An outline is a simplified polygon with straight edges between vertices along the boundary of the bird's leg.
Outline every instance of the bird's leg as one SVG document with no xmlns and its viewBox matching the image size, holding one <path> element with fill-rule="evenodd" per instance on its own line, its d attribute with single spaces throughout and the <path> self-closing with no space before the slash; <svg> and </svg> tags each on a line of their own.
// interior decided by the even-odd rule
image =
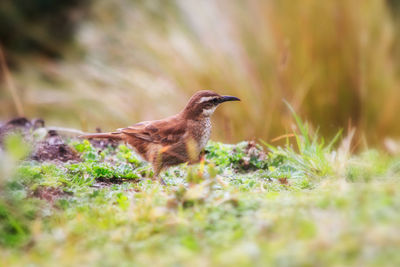
<svg viewBox="0 0 400 267">
<path fill-rule="evenodd" d="M 159 151 L 155 157 L 154 158 L 152 164 L 154 172 L 154 178 L 158 180 L 162 185 L 166 185 L 165 181 L 163 179 L 160 174 L 163 168 L 162 157 L 162 152 L 164 151 Z"/>
<path fill-rule="evenodd" d="M 202 149 L 202 150 L 199 155 L 199 162 L 205 162 L 206 158 L 206 153 L 205 149 Z"/>
<path fill-rule="evenodd" d="M 160 174 L 160 173 L 162 169 L 161 167 L 155 166 L 153 164 L 154 174 L 154 178 L 158 180 L 162 185 L 166 185 L 165 181 L 163 179 Z"/>
<path fill-rule="evenodd" d="M 190 165 L 200 163 L 205 161 L 205 150 L 203 149 L 195 160 L 190 160 L 189 163 Z"/>
</svg>

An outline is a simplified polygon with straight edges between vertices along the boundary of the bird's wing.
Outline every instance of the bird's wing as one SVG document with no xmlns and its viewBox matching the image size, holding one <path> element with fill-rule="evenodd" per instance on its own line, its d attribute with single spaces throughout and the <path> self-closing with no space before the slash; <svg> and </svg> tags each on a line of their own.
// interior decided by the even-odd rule
<svg viewBox="0 0 400 267">
<path fill-rule="evenodd" d="M 121 128 L 117 130 L 120 132 L 129 135 L 134 136 L 140 139 L 147 141 L 152 142 L 152 138 L 150 133 L 146 128 L 149 124 L 149 122 L 142 122 L 138 123 L 126 128 Z"/>
<path fill-rule="evenodd" d="M 150 121 L 142 122 L 126 128 L 119 129 L 119 131 L 127 135 L 133 136 L 142 140 L 154 143 L 158 143 L 163 145 L 167 145 L 172 144 L 177 142 L 185 136 L 186 128 L 183 124 L 183 122 L 173 118 L 170 119 L 154 121 Z"/>
</svg>

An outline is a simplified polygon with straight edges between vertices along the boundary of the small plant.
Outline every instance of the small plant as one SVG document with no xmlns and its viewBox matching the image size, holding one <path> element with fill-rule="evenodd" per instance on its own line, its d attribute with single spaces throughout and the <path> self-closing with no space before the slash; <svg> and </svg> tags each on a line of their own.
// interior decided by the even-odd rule
<svg viewBox="0 0 400 267">
<path fill-rule="evenodd" d="M 304 123 L 289 104 L 286 101 L 286 103 L 294 118 L 300 133 L 293 133 L 296 140 L 296 150 L 291 146 L 288 139 L 285 148 L 280 147 L 276 147 L 269 144 L 262 140 L 260 141 L 271 151 L 271 155 L 273 166 L 277 164 L 288 170 L 295 170 L 300 171 L 305 175 L 311 177 L 332 175 L 334 172 L 329 158 L 333 146 L 337 141 L 341 135 L 342 131 L 339 131 L 331 141 L 330 143 L 326 144 L 323 138 L 319 137 L 318 132 L 312 134 L 309 128 L 308 124 Z"/>
<path fill-rule="evenodd" d="M 98 152 L 91 144 L 88 140 L 83 140 L 83 142 L 76 142 L 72 143 L 72 145 L 80 154 L 81 152 L 82 157 L 84 160 L 85 161 L 91 162 L 95 162 L 99 161 L 102 157 L 101 156 Z"/>
<path fill-rule="evenodd" d="M 249 171 L 261 169 L 267 169 L 268 167 L 267 154 L 263 151 L 262 147 L 254 142 L 245 141 L 237 144 L 238 145 L 224 145 L 220 143 L 210 142 L 209 143 L 206 148 L 206 155 L 207 159 L 211 160 L 216 166 L 221 167 L 231 167 L 238 171 Z"/>
<path fill-rule="evenodd" d="M 129 148 L 125 145 L 119 145 L 117 151 L 117 158 L 121 160 L 125 160 L 129 163 L 136 167 L 139 167 L 143 165 L 143 161 L 139 160 L 138 156 Z"/>
</svg>

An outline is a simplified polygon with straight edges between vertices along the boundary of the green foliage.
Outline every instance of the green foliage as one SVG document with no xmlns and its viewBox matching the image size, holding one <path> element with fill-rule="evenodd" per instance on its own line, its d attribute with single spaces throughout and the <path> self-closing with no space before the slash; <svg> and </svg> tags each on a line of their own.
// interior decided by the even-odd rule
<svg viewBox="0 0 400 267">
<path fill-rule="evenodd" d="M 27 218 L 24 216 L 19 216 L 27 212 L 28 214 L 31 213 L 24 210 L 16 212 L 12 209 L 16 208 L 20 209 L 26 203 L 20 203 L 14 202 L 13 206 L 6 205 L 3 201 L 0 204 L 0 246 L 12 247 L 20 245 L 25 243 L 29 240 L 30 236 L 30 232 L 28 228 Z"/>
<path fill-rule="evenodd" d="M 124 163 L 120 163 L 113 165 L 109 163 L 97 163 L 90 162 L 86 163 L 83 163 L 67 165 L 65 166 L 67 171 L 71 174 L 74 175 L 84 176 L 88 175 L 93 178 L 137 178 L 140 176 L 135 173 L 131 165 Z"/>
<path fill-rule="evenodd" d="M 0 246 L 9 247 L 17 247 L 22 245 L 29 241 L 30 237 L 30 231 L 29 226 L 31 221 L 35 218 L 36 208 L 33 204 L 35 201 L 25 199 L 27 193 L 24 185 L 30 185 L 39 176 L 33 171 L 22 168 L 15 174 L 14 166 L 19 161 L 23 159 L 27 156 L 30 149 L 29 145 L 25 143 L 20 135 L 10 135 L 5 138 L 4 142 L 5 152 L 0 149 Z M 21 174 L 24 176 L 21 180 L 16 177 Z"/>
<path fill-rule="evenodd" d="M 269 152 L 253 142 L 243 142 L 233 146 L 210 141 L 206 148 L 206 160 L 194 166 L 184 164 L 169 169 L 162 174 L 168 185 L 163 186 L 145 177 L 149 166 L 125 146 L 98 149 L 86 141 L 71 143 L 81 155 L 82 162 L 46 163 L 26 161 L 19 165 L 6 189 L 14 204 L 0 205 L 0 256 L 6 265 L 45 264 L 72 265 L 87 262 L 93 265 L 157 265 L 161 266 L 182 265 L 236 266 L 265 265 L 306 266 L 318 264 L 326 266 L 369 265 L 382 265 L 400 262 L 397 251 L 399 239 L 394 234 L 400 222 L 398 210 L 400 197 L 397 191 L 400 160 L 372 150 L 353 157 L 347 162 L 344 177 L 333 168 L 332 143 L 327 145 L 302 122 L 298 120 L 300 132 L 296 137 L 295 149 L 289 143 L 283 148 L 267 145 Z M 43 199 L 38 209 L 32 207 L 37 197 Z M 375 254 L 365 257 L 364 251 L 371 249 Z M 30 244 L 29 250 L 20 247 L 25 244 Z M 57 250 L 57 257 L 52 257 Z"/>
<path fill-rule="evenodd" d="M 129 163 L 135 165 L 133 166 L 139 167 L 143 165 L 143 162 L 141 162 L 135 153 L 129 148 L 125 145 L 119 145 L 117 153 L 117 158 L 121 160 L 125 160 Z"/>
<path fill-rule="evenodd" d="M 15 134 L 14 134 L 7 136 L 5 139 L 4 145 L 5 149 L 10 156 L 15 160 L 20 160 L 27 156 L 30 150 L 29 144 L 28 144 L 24 141 L 23 140 L 21 135 Z"/>
<path fill-rule="evenodd" d="M 221 143 L 213 142 L 209 142 L 206 148 L 206 157 L 213 162 L 218 166 L 222 168 L 230 167 L 236 170 L 241 171 L 247 171 L 251 170 L 264 169 L 268 168 L 268 162 L 260 145 L 253 145 L 252 142 L 242 142 L 235 145 L 226 145 Z M 250 151 L 251 147 L 253 149 Z"/>
<path fill-rule="evenodd" d="M 339 131 L 334 137 L 329 144 L 326 145 L 324 139 L 319 137 L 318 132 L 312 134 L 307 123 L 304 123 L 290 105 L 286 102 L 287 105 L 292 114 L 295 119 L 299 132 L 294 134 L 297 147 L 293 148 L 288 141 L 285 147 L 275 147 L 270 145 L 263 141 L 261 142 L 268 147 L 272 153 L 273 157 L 272 161 L 276 163 L 284 170 L 292 172 L 300 172 L 300 175 L 306 175 L 309 177 L 314 177 L 318 176 L 321 177 L 331 175 L 335 172 L 332 168 L 332 162 L 330 162 L 333 144 L 334 145 L 341 135 L 342 131 Z"/>
<path fill-rule="evenodd" d="M 385 155 L 375 150 L 369 150 L 353 158 L 349 163 L 346 168 L 346 179 L 352 182 L 366 182 L 375 181 L 378 179 L 386 179 L 400 175 L 399 160 L 390 158 L 388 155 Z"/>
<path fill-rule="evenodd" d="M 97 153 L 97 150 L 92 146 L 88 140 L 84 140 L 83 142 L 76 142 L 72 143 L 72 145 L 80 154 L 81 152 L 81 156 L 85 161 L 90 162 L 96 162 L 100 160 L 101 158 L 101 154 Z"/>
<path fill-rule="evenodd" d="M 82 163 L 69 164 L 65 165 L 66 171 L 74 178 L 69 181 L 74 183 L 78 182 L 78 185 L 84 184 L 91 185 L 96 178 L 108 178 L 106 179 L 116 178 L 137 179 L 141 177 L 143 173 L 143 169 L 138 168 L 142 167 L 146 164 L 139 160 L 137 156 L 129 148 L 124 145 L 120 145 L 115 150 L 110 147 L 106 149 L 102 150 L 97 149 L 91 145 L 89 141 L 85 140 L 82 142 L 73 142 L 72 144 L 77 151 L 81 153 Z M 118 159 L 117 163 L 113 158 Z"/>
</svg>

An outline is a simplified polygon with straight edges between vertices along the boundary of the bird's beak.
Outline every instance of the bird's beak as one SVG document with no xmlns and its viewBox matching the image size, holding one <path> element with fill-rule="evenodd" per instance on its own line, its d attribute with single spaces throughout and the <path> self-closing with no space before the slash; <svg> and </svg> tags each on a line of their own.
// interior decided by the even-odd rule
<svg viewBox="0 0 400 267">
<path fill-rule="evenodd" d="M 240 99 L 236 97 L 232 96 L 221 96 L 221 98 L 219 100 L 220 104 L 221 103 L 229 101 L 240 101 Z"/>
</svg>

